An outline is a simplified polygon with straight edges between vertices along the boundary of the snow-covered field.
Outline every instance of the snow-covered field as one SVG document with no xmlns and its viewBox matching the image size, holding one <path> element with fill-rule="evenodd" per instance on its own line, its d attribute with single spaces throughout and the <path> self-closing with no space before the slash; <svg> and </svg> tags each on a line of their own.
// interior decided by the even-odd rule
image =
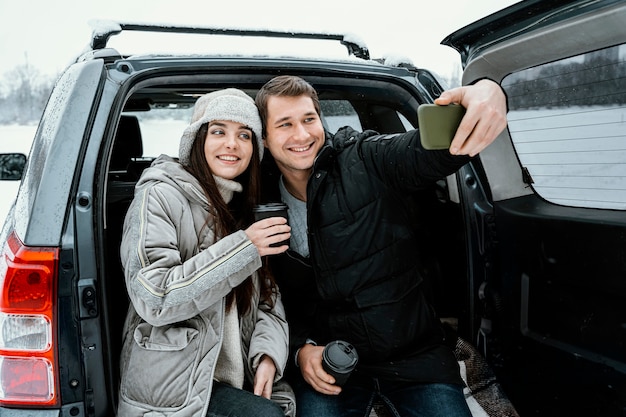
<svg viewBox="0 0 626 417">
<path fill-rule="evenodd" d="M 33 138 L 36 131 L 37 126 L 4 125 L 0 125 L 0 153 L 22 153 L 28 156 Z M 20 181 L 0 181 L 0 225 L 4 223 L 4 220 L 14 200 L 18 190 Z"/>
</svg>

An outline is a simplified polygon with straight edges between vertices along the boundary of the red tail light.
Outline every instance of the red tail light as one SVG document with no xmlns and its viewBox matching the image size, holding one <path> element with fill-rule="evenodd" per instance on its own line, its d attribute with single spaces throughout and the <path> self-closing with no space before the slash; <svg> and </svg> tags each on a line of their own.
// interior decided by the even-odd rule
<svg viewBox="0 0 626 417">
<path fill-rule="evenodd" d="M 0 259 L 0 405 L 56 405 L 58 401 L 56 390 L 57 365 L 55 351 L 56 324 L 54 310 L 56 297 L 58 248 L 34 248 L 25 246 L 13 232 L 5 243 Z"/>
</svg>

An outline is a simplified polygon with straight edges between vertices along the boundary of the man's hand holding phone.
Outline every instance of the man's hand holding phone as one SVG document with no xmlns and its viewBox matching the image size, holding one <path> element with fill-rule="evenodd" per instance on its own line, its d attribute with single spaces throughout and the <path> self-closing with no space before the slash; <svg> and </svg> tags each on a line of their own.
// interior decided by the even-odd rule
<svg viewBox="0 0 626 417">
<path fill-rule="evenodd" d="M 466 112 L 450 146 L 450 153 L 456 155 L 467 155 L 474 156 L 490 145 L 507 126 L 507 99 L 504 91 L 498 83 L 488 79 L 482 79 L 472 85 L 454 88 L 443 92 L 440 97 L 435 100 L 435 104 L 445 106 L 455 103 L 459 104 L 465 108 Z"/>
<path fill-rule="evenodd" d="M 421 142 L 423 147 L 428 150 L 434 150 L 449 149 L 458 128 L 465 113 L 465 109 L 461 106 L 456 104 L 443 105 L 429 104 L 423 104 L 418 107 L 418 120 Z"/>
</svg>

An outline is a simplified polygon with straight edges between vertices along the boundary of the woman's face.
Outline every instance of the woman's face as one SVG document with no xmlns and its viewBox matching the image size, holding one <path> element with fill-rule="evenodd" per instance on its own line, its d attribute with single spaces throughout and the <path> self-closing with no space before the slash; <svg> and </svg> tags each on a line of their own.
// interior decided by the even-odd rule
<svg viewBox="0 0 626 417">
<path fill-rule="evenodd" d="M 206 160 L 213 174 L 226 179 L 233 179 L 240 175 L 247 169 L 253 153 L 253 134 L 251 129 L 240 123 L 231 121 L 217 120 L 209 123 L 208 130 L 204 146 L 204 151 Z"/>
</svg>

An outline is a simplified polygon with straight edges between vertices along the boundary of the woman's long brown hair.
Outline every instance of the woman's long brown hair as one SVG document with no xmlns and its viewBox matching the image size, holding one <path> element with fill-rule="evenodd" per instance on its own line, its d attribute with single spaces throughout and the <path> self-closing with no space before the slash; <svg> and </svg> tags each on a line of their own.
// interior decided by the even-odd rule
<svg viewBox="0 0 626 417">
<path fill-rule="evenodd" d="M 206 160 L 204 146 L 208 131 L 208 123 L 204 123 L 198 131 L 191 149 L 189 166 L 185 168 L 199 181 L 209 201 L 209 216 L 213 216 L 215 220 L 215 236 L 219 239 L 238 230 L 243 230 L 254 222 L 253 207 L 260 199 L 260 162 L 258 145 L 254 133 L 252 132 L 253 153 L 248 168 L 234 180 L 241 184 L 243 188 L 242 193 L 236 193 L 230 203 L 226 203 L 219 192 L 212 172 Z M 248 278 L 227 295 L 226 300 L 227 310 L 231 307 L 233 300 L 236 296 L 239 315 L 243 316 L 251 310 L 254 289 L 252 280 Z M 260 292 L 261 299 L 270 306 L 274 306 L 274 300 L 277 289 L 274 279 L 266 265 L 267 261 L 263 260 L 263 265 L 259 270 L 261 287 Z"/>
</svg>

